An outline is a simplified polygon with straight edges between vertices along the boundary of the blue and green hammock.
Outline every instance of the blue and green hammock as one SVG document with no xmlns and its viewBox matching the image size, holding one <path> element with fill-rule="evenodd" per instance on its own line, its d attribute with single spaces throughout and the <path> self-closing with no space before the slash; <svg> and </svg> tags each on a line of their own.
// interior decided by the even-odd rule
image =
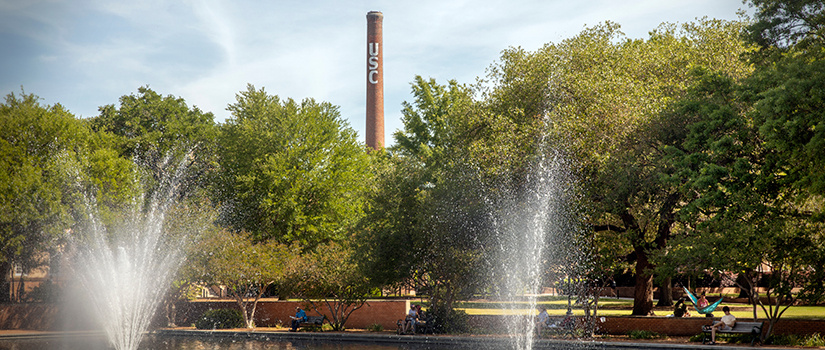
<svg viewBox="0 0 825 350">
<path fill-rule="evenodd" d="M 724 298 L 720 297 L 717 301 L 707 306 L 702 308 L 698 307 L 698 301 L 697 297 L 690 292 L 685 286 L 683 288 L 694 305 L 694 307 L 698 313 L 703 314 L 711 314 L 715 309 L 723 300 Z"/>
</svg>

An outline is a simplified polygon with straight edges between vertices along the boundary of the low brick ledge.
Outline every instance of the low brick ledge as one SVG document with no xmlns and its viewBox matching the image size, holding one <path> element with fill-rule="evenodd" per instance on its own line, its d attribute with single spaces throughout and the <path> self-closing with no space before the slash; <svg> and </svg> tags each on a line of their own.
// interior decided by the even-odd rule
<svg viewBox="0 0 825 350">
<path fill-rule="evenodd" d="M 463 336 L 441 335 L 430 336 L 424 335 L 401 335 L 374 333 L 316 332 L 251 331 L 223 330 L 210 331 L 200 330 L 160 329 L 152 332 L 164 336 L 221 337 L 229 337 L 262 340 L 293 341 L 360 342 L 378 344 L 417 344 L 440 345 L 458 345 L 471 346 L 475 348 L 495 346 L 499 348 L 509 347 L 511 339 L 505 336 Z M 592 350 L 630 350 L 634 349 L 655 350 L 678 349 L 714 349 L 741 350 L 741 346 L 711 345 L 704 345 L 696 343 L 684 344 L 644 342 L 621 342 L 569 339 L 536 339 L 533 348 L 538 349 L 556 350 L 561 349 Z"/>
<path fill-rule="evenodd" d="M 692 336 L 700 333 L 702 325 L 710 325 L 715 320 L 719 320 L 719 317 L 685 317 L 681 318 L 658 316 L 599 316 L 597 320 L 597 334 L 618 335 L 625 335 L 634 330 L 644 330 L 670 336 Z M 785 334 L 808 335 L 816 333 L 825 334 L 825 319 L 789 319 L 783 318 L 778 321 L 773 330 L 773 334 Z M 482 332 L 489 333 L 501 333 L 506 327 L 506 323 L 510 319 L 518 316 L 472 315 L 468 317 L 471 326 Z M 755 321 L 765 321 L 763 332 L 767 332 L 767 321 L 762 318 Z M 740 321 L 754 321 L 752 318 L 739 318 Z M 562 318 L 557 316 L 552 316 L 553 320 Z M 582 316 L 573 316 L 580 319 Z"/>
</svg>

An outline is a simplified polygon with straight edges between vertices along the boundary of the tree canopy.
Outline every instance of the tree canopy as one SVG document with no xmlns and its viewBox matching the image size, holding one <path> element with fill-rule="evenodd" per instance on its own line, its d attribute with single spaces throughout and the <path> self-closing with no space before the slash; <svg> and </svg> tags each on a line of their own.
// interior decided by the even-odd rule
<svg viewBox="0 0 825 350">
<path fill-rule="evenodd" d="M 27 272 L 41 264 L 37 259 L 40 254 L 53 249 L 58 241 L 73 224 L 72 207 L 76 199 L 68 189 L 72 187 L 68 164 L 73 164 L 85 149 L 90 138 L 89 130 L 69 112 L 60 105 L 42 105 L 36 95 L 21 92 L 21 94 L 10 93 L 0 105 L 0 259 L 3 274 L 7 274 L 13 262 Z M 4 283 L 1 287 L 4 298 L 8 299 L 9 285 Z"/>
<path fill-rule="evenodd" d="M 216 201 L 226 208 L 221 222 L 236 230 L 245 230 L 254 236 L 257 241 L 273 240 L 286 243 L 296 241 L 310 248 L 318 243 L 343 239 L 347 229 L 355 224 L 363 212 L 363 191 L 370 175 L 367 171 L 369 161 L 364 147 L 356 141 L 356 134 L 341 117 L 337 107 L 307 99 L 299 103 L 291 99 L 285 100 L 249 85 L 247 90 L 237 94 L 237 102 L 227 107 L 233 116 L 221 127 L 219 157 L 221 175 L 215 190 Z"/>
</svg>

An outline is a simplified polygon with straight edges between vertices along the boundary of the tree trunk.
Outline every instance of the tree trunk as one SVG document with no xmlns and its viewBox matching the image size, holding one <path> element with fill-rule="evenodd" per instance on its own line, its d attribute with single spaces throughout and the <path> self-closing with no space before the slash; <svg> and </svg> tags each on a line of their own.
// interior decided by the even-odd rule
<svg viewBox="0 0 825 350">
<path fill-rule="evenodd" d="M 673 298 L 672 277 L 667 277 L 659 287 L 660 295 L 658 302 L 656 306 L 674 306 Z"/>
<path fill-rule="evenodd" d="M 657 228 L 657 236 L 654 242 L 657 249 L 667 254 L 667 243 L 671 235 L 671 228 L 675 220 L 674 208 L 680 196 L 676 193 L 671 193 L 663 203 L 659 213 L 659 218 Z M 666 276 L 660 287 L 660 297 L 657 306 L 673 306 L 672 276 Z"/>
<path fill-rule="evenodd" d="M 176 304 L 174 300 L 170 302 L 168 301 L 167 300 L 165 312 L 166 310 L 167 327 L 177 327 L 176 322 Z"/>
<path fill-rule="evenodd" d="M 254 324 L 252 318 L 249 314 L 247 307 L 247 303 L 244 299 L 244 294 L 246 293 L 240 292 L 232 292 L 233 296 L 238 306 L 242 313 L 246 327 L 249 329 L 254 329 Z"/>
<path fill-rule="evenodd" d="M 631 315 L 636 315 L 647 316 L 652 314 L 653 304 L 653 277 L 649 270 L 651 266 L 647 254 L 642 247 L 637 247 L 636 250 L 637 259 L 635 272 L 636 272 L 633 310 Z"/>
<path fill-rule="evenodd" d="M 652 266 L 646 251 L 645 233 L 642 229 L 633 215 L 628 212 L 623 212 L 620 217 L 627 231 L 631 232 L 631 236 L 630 240 L 634 250 L 635 260 L 635 276 L 634 303 L 632 315 L 639 315 L 646 316 L 652 314 L 653 304 L 653 277 L 651 271 Z"/>
<path fill-rule="evenodd" d="M 0 302 L 7 302 L 11 301 L 11 297 L 10 293 L 11 285 L 10 281 L 11 271 L 11 264 L 5 260 L 4 262 L 0 262 L 0 273 L 3 273 L 2 278 L 0 278 Z"/>
<path fill-rule="evenodd" d="M 739 298 L 748 298 L 748 303 L 751 304 L 751 300 L 750 296 L 751 294 L 749 288 L 750 284 L 746 277 L 745 273 L 740 273 L 737 277 L 736 284 L 740 287 L 740 291 L 738 297 Z"/>
<path fill-rule="evenodd" d="M 25 285 L 24 275 L 25 274 L 21 273 L 16 287 L 17 287 L 15 292 L 14 299 L 15 302 L 24 302 Z"/>
</svg>

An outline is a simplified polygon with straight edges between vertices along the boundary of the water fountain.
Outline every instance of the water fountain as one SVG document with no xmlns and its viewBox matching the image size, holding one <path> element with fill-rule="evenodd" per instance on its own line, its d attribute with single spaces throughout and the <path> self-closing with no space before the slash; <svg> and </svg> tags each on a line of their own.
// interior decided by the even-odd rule
<svg viewBox="0 0 825 350">
<path fill-rule="evenodd" d="M 99 219 L 93 199 L 87 201 L 88 222 L 76 243 L 78 251 L 75 272 L 82 288 L 86 291 L 94 313 L 103 327 L 110 344 L 119 350 L 136 350 L 159 304 L 167 291 L 170 280 L 183 260 L 183 246 L 186 237 L 170 237 L 163 231 L 167 212 L 180 194 L 179 189 L 186 166 L 179 165 L 172 171 L 162 172 L 157 185 L 147 198 L 135 198 L 129 212 L 125 214 L 124 222 L 115 230 L 108 230 Z M 160 168 L 168 170 L 171 158 L 167 157 Z"/>
<path fill-rule="evenodd" d="M 136 199 L 127 220 L 118 230 L 110 231 L 101 223 L 91 204 L 89 208 L 89 224 L 78 250 L 79 262 L 76 271 L 84 288 L 90 291 L 91 305 L 104 328 L 109 343 L 118 350 L 137 350 L 174 273 L 182 260 L 184 238 L 169 239 L 163 232 L 167 211 L 175 202 L 185 167 L 177 166 L 176 170 L 160 177 L 159 185 L 151 193 L 150 200 Z M 500 272 L 508 281 L 504 286 L 502 296 L 509 301 L 526 300 L 527 304 L 510 303 L 510 308 L 536 310 L 536 300 L 548 260 L 560 249 L 546 250 L 553 240 L 561 240 L 573 225 L 568 209 L 571 180 L 562 153 L 547 151 L 541 154 L 521 191 L 496 199 L 501 215 L 497 215 L 495 229 L 500 240 L 503 266 Z M 507 331 L 513 335 L 513 348 L 520 350 L 532 349 L 534 344 L 534 325 L 531 317 L 514 317 Z"/>
<path fill-rule="evenodd" d="M 540 288 L 551 262 L 567 254 L 567 250 L 563 248 L 572 229 L 575 225 L 571 216 L 570 205 L 572 179 L 563 155 L 559 151 L 545 150 L 540 155 L 528 177 L 525 186 L 501 200 L 499 213 L 494 221 L 501 247 L 501 276 L 506 276 L 507 283 L 503 283 L 502 296 L 511 314 L 518 314 L 526 307 L 532 315 L 536 311 L 537 297 L 541 292 Z M 508 332 L 513 338 L 513 348 L 520 350 L 532 349 L 535 335 L 534 321 L 532 317 L 514 317 L 508 323 Z M 555 247 L 548 252 L 547 246 Z"/>
</svg>

